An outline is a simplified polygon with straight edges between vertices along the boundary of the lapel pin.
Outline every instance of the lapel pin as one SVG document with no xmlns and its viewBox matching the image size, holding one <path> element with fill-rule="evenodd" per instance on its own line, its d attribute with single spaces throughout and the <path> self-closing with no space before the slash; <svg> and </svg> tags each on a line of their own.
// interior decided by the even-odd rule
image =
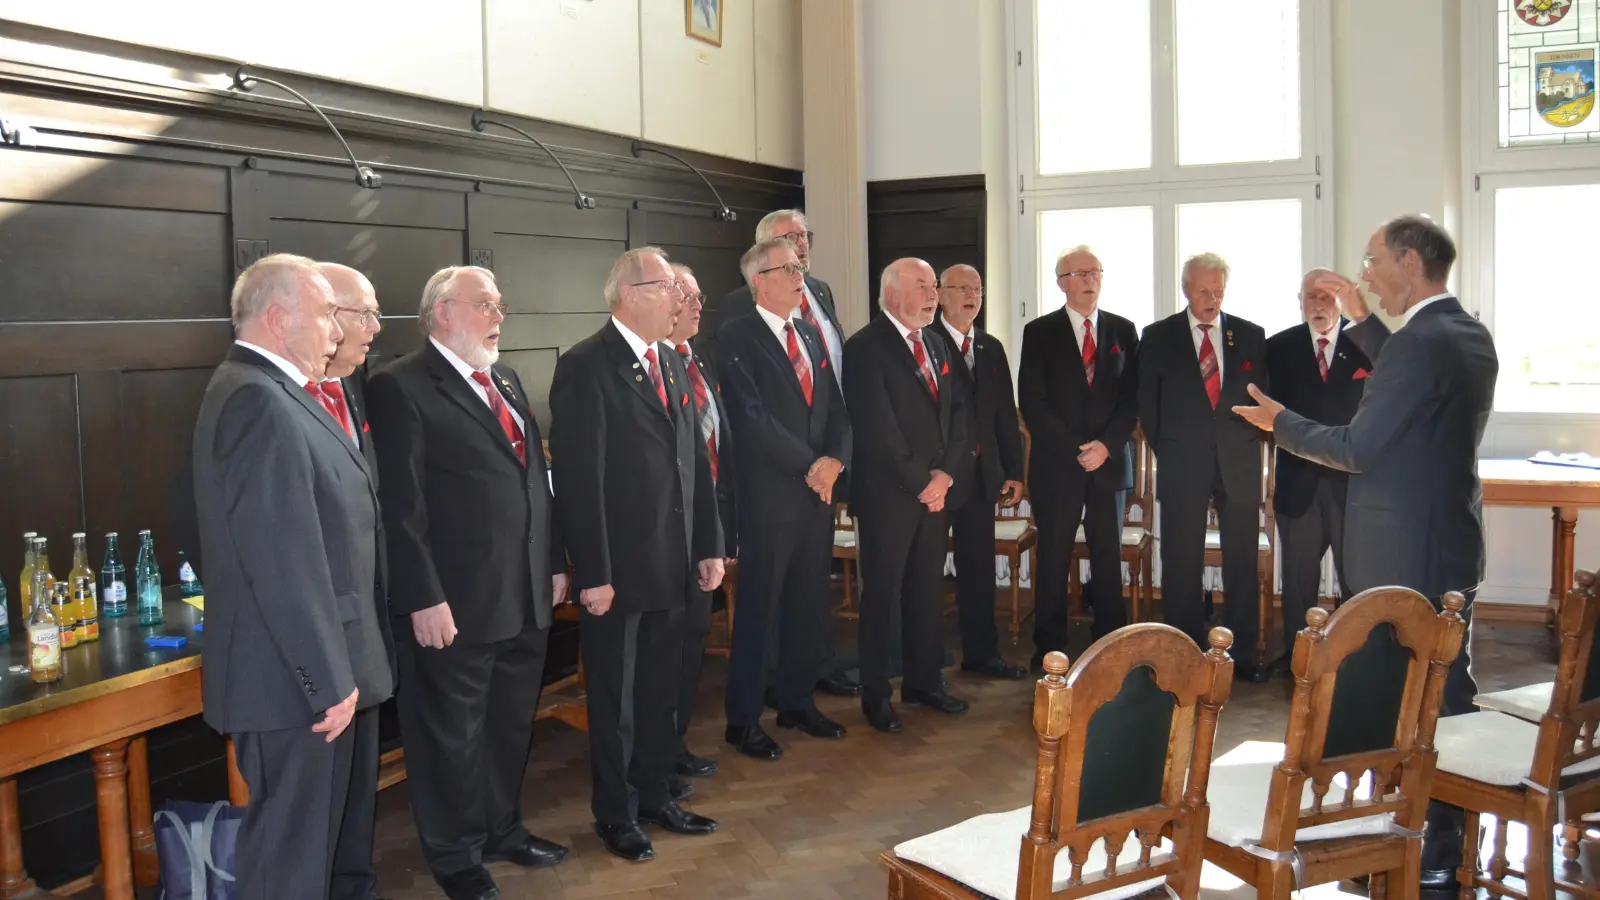
<svg viewBox="0 0 1600 900">
<path fill-rule="evenodd" d="M 638 375 L 635 376 L 635 381 L 638 382 L 642 382 L 642 376 Z"/>
</svg>

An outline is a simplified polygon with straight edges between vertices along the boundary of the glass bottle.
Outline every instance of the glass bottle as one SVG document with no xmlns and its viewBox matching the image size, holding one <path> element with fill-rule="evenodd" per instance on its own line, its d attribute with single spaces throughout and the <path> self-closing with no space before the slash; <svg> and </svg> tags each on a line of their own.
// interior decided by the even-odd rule
<svg viewBox="0 0 1600 900">
<path fill-rule="evenodd" d="M 126 569 L 118 548 L 119 539 L 117 532 L 106 533 L 107 548 L 100 572 L 99 593 L 106 618 L 118 618 L 126 614 L 128 594 Z"/>
<path fill-rule="evenodd" d="M 72 569 L 69 574 L 67 583 L 74 616 L 77 641 L 81 643 L 99 640 L 99 618 L 97 587 L 94 573 L 89 568 L 85 532 L 73 533 L 74 548 Z"/>
<path fill-rule="evenodd" d="M 0 581 L 0 643 L 6 642 L 9 638 L 10 633 L 8 599 L 7 592 L 3 582 L 4 581 Z"/>
<path fill-rule="evenodd" d="M 28 638 L 30 646 L 30 658 L 31 680 L 35 683 L 48 683 L 58 681 L 62 676 L 60 631 L 50 603 L 45 601 L 35 604 L 28 621 Z M 42 598 L 48 596 L 43 573 L 36 571 L 32 585 L 33 595 Z"/>
<path fill-rule="evenodd" d="M 60 633 L 60 645 L 63 650 L 78 646 L 79 640 L 75 611 L 68 583 L 63 581 L 56 584 L 52 601 Z"/>
<path fill-rule="evenodd" d="M 181 596 L 187 598 L 203 596 L 204 592 L 203 586 L 192 565 L 186 558 L 185 552 L 180 549 L 178 553 L 179 569 L 179 577 Z"/>
<path fill-rule="evenodd" d="M 140 625 L 158 625 L 164 621 L 162 605 L 161 578 L 154 548 L 152 533 L 148 530 L 140 530 L 140 548 L 135 567 L 135 576 L 139 621 Z"/>
<path fill-rule="evenodd" d="M 21 621 L 24 629 L 27 625 L 31 610 L 31 595 L 33 575 L 35 568 L 35 559 L 34 540 L 37 536 L 36 532 L 28 532 L 24 534 L 25 550 L 24 564 L 19 582 L 19 597 Z"/>
<path fill-rule="evenodd" d="M 30 584 L 36 586 L 39 582 L 38 574 L 43 573 L 45 577 L 44 581 L 47 589 L 42 595 L 30 589 L 30 600 L 42 597 L 45 605 L 49 605 L 53 600 L 55 579 L 49 567 L 48 548 L 48 540 L 44 537 L 35 537 L 33 554 L 35 571 Z"/>
</svg>

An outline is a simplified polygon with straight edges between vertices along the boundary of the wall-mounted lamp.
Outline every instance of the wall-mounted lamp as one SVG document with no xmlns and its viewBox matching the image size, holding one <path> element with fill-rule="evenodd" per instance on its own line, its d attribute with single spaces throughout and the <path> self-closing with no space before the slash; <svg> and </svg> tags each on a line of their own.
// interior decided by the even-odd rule
<svg viewBox="0 0 1600 900">
<path fill-rule="evenodd" d="M 718 207 L 714 212 L 714 217 L 719 220 L 729 222 L 737 221 L 737 215 L 723 201 L 719 193 L 706 176 L 695 166 L 675 154 L 665 150 L 645 145 L 642 141 L 634 140 L 631 145 L 632 154 L 636 159 L 644 152 L 650 152 L 669 157 L 696 174 L 702 180 L 713 195 Z"/>
<path fill-rule="evenodd" d="M 475 132 L 482 133 L 486 126 L 496 126 L 515 132 L 544 151 L 561 170 L 571 185 L 574 197 L 574 203 L 577 209 L 593 209 L 597 206 L 595 200 L 581 191 L 569 170 L 547 145 L 527 132 L 513 125 L 487 118 L 483 109 L 473 111 L 470 124 Z"/>
<path fill-rule="evenodd" d="M 234 73 L 232 85 L 233 89 L 243 92 L 250 92 L 256 83 L 265 84 L 279 89 L 291 95 L 320 118 L 342 146 L 351 163 L 356 175 L 356 183 L 363 188 L 376 189 L 382 187 L 382 177 L 369 167 L 363 165 L 358 161 L 346 140 L 323 111 L 305 96 L 287 85 L 271 79 L 264 78 L 249 72 L 247 67 L 241 66 Z"/>
<path fill-rule="evenodd" d="M 36 145 L 36 134 L 33 128 L 17 120 L 9 118 L 0 113 L 0 143 L 22 147 L 31 147 Z"/>
</svg>

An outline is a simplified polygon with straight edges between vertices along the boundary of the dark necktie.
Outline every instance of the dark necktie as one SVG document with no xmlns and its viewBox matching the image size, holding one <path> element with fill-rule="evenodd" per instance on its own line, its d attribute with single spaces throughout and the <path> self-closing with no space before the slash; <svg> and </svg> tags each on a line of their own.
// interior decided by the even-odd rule
<svg viewBox="0 0 1600 900">
<path fill-rule="evenodd" d="M 809 407 L 813 402 L 813 384 L 809 365 L 801 350 L 795 329 L 792 322 L 786 321 L 784 326 L 787 354 L 798 380 L 805 400 Z"/>
<path fill-rule="evenodd" d="M 1087 382 L 1090 387 L 1094 385 L 1096 356 L 1097 350 L 1092 327 L 1092 320 L 1085 318 L 1084 323 L 1084 336 L 1081 357 Z"/>
<path fill-rule="evenodd" d="M 676 346 L 676 351 L 683 357 L 692 389 L 697 416 L 707 446 L 712 476 L 714 481 L 719 477 L 719 463 L 715 430 L 707 413 L 707 408 L 710 401 L 708 387 L 700 370 L 692 358 L 690 349 L 687 343 L 681 343 Z"/>
<path fill-rule="evenodd" d="M 520 461 L 526 466 L 525 438 L 521 429 L 517 424 L 504 400 L 486 373 L 474 371 L 470 377 L 483 388 L 487 396 L 489 405 Z"/>
<path fill-rule="evenodd" d="M 929 391 L 935 402 L 939 397 L 938 386 L 925 350 L 920 329 L 908 332 L 907 337 L 912 343 L 915 361 Z"/>
<path fill-rule="evenodd" d="M 1202 339 L 1199 354 L 1199 365 L 1207 396 L 1214 411 L 1220 401 L 1221 380 L 1218 362 L 1209 334 L 1213 326 L 1208 324 L 1203 324 L 1199 326 L 1202 331 Z"/>
<path fill-rule="evenodd" d="M 323 402 L 353 441 L 357 438 L 349 413 L 347 399 L 343 391 L 341 383 L 336 378 L 321 382 L 320 387 Z"/>
<path fill-rule="evenodd" d="M 670 414 L 664 382 L 654 346 L 649 346 L 643 355 L 646 362 L 647 373 L 663 406 Z"/>
<path fill-rule="evenodd" d="M 1325 352 L 1329 342 L 1328 338 L 1319 336 L 1317 343 L 1317 351 L 1316 353 L 1319 371 L 1323 382 L 1328 381 L 1329 365 L 1325 355 Z"/>
</svg>

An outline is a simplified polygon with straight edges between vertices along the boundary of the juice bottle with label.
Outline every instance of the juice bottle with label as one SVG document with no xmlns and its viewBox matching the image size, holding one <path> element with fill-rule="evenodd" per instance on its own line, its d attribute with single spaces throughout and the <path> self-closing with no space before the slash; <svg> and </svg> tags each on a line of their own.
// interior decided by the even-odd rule
<svg viewBox="0 0 1600 900">
<path fill-rule="evenodd" d="M 99 640 L 98 602 L 95 575 L 89 568 L 85 532 L 73 533 L 74 544 L 73 565 L 68 577 L 70 599 L 74 608 L 75 628 L 78 643 Z"/>
<path fill-rule="evenodd" d="M 36 683 L 48 683 L 58 681 L 62 677 L 61 642 L 59 626 L 49 601 L 44 573 L 36 571 L 32 585 L 34 596 L 39 597 L 41 602 L 36 603 L 28 620 L 28 638 L 30 646 L 30 658 L 31 680 Z"/>
</svg>

